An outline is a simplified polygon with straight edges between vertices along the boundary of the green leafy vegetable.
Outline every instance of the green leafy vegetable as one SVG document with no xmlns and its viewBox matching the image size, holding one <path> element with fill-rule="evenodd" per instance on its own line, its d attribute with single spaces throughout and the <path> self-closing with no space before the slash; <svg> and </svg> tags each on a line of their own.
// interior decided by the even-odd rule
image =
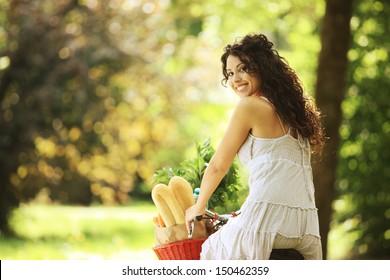
<svg viewBox="0 0 390 280">
<path fill-rule="evenodd" d="M 196 144 L 196 154 L 194 158 L 187 159 L 180 163 L 178 167 L 175 168 L 171 167 L 165 167 L 156 171 L 153 178 L 152 183 L 153 184 L 161 183 L 168 184 L 169 180 L 174 176 L 180 176 L 184 178 L 189 182 L 193 189 L 199 187 L 206 168 L 215 151 L 211 144 L 210 139 L 207 139 L 202 145 Z M 221 181 L 208 203 L 208 209 L 215 209 L 216 207 L 227 208 L 228 204 L 237 202 L 238 198 L 238 191 L 242 188 L 238 173 L 238 166 L 234 160 L 227 173 Z"/>
</svg>

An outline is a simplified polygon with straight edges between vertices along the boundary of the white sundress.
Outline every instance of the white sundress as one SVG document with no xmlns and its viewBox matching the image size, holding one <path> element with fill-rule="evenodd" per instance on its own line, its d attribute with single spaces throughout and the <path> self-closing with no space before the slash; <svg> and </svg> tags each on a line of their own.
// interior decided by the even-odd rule
<svg viewBox="0 0 390 280">
<path fill-rule="evenodd" d="M 304 139 L 298 134 L 298 140 L 291 136 L 289 131 L 279 138 L 257 138 L 249 134 L 238 153 L 238 157 L 249 169 L 249 194 L 241 209 L 241 214 L 231 220 L 218 231 L 210 236 L 203 244 L 201 254 L 201 259 L 231 260 L 246 259 L 254 260 L 259 259 L 269 259 L 272 249 L 292 248 L 297 250 L 307 259 L 322 259 L 322 252 L 317 209 L 315 205 L 313 180 L 310 159 L 310 146 L 308 140 Z"/>
</svg>

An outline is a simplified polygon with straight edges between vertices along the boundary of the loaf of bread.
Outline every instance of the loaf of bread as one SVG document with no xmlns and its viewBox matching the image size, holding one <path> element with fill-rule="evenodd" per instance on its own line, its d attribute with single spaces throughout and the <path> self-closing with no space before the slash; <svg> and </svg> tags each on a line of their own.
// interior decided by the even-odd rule
<svg viewBox="0 0 390 280">
<path fill-rule="evenodd" d="M 178 201 L 173 193 L 172 188 L 164 184 L 157 184 L 152 190 L 152 198 L 164 222 L 167 227 L 185 223 L 185 212 L 180 205 Z"/>
<path fill-rule="evenodd" d="M 179 203 L 184 213 L 189 208 L 195 204 L 195 201 L 193 195 L 193 191 L 191 185 L 182 177 L 179 176 L 175 176 L 171 178 L 169 182 L 169 186 L 172 190 L 175 197 Z"/>
</svg>

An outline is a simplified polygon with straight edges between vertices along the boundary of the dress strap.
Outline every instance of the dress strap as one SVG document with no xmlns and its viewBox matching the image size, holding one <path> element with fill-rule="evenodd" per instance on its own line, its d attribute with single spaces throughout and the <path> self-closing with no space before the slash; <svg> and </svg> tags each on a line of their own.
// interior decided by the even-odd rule
<svg viewBox="0 0 390 280">
<path fill-rule="evenodd" d="M 286 133 L 285 129 L 281 120 L 280 117 L 277 112 L 276 112 L 279 122 L 280 125 L 283 131 L 284 135 L 285 135 L 289 132 Z"/>
<path fill-rule="evenodd" d="M 263 96 L 259 96 L 263 99 L 269 103 L 274 109 L 276 113 L 277 117 L 279 121 L 279 123 L 283 131 L 284 135 L 288 134 L 290 131 L 290 127 L 286 133 L 286 131 L 284 127 L 283 122 L 282 122 L 280 117 L 276 110 L 275 106 L 265 97 Z"/>
</svg>

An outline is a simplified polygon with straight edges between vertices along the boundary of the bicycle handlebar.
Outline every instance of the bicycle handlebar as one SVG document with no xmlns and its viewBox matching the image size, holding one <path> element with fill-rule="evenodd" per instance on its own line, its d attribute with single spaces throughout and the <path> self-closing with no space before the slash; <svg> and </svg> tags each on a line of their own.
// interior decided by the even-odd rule
<svg viewBox="0 0 390 280">
<path fill-rule="evenodd" d="M 200 215 L 196 217 L 196 220 L 200 221 L 205 218 L 208 219 L 212 219 L 225 223 L 231 218 L 241 214 L 241 210 L 235 211 L 237 212 L 232 212 L 228 214 L 221 214 L 221 215 L 215 212 L 214 212 L 207 209 L 205 211 L 205 217 L 204 217 Z"/>
</svg>

